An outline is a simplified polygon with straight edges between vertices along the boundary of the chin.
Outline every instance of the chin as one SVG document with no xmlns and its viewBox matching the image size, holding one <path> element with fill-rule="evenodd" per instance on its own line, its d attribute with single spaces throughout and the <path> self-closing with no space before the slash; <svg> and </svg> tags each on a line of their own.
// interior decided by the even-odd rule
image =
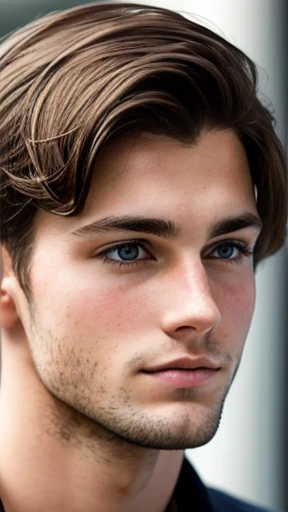
<svg viewBox="0 0 288 512">
<path fill-rule="evenodd" d="M 200 447 L 208 443 L 215 436 L 220 423 L 222 410 L 219 410 L 201 417 L 197 414 L 181 415 L 174 415 L 157 417 L 151 414 L 141 418 L 136 416 L 128 422 L 122 421 L 118 423 L 117 427 L 110 430 L 120 440 L 133 445 L 151 449 L 162 450 L 182 450 Z M 177 422 L 174 421 L 176 416 Z"/>
</svg>

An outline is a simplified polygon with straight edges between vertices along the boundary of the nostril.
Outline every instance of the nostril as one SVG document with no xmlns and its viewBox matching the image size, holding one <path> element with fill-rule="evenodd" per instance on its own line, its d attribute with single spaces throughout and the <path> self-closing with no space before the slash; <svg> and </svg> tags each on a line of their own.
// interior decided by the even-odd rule
<svg viewBox="0 0 288 512">
<path fill-rule="evenodd" d="M 186 332 L 184 331 L 189 330 L 190 333 L 191 329 L 196 330 L 196 328 L 192 326 L 179 326 L 176 330 L 177 332 L 181 331 L 179 332 Z"/>
</svg>

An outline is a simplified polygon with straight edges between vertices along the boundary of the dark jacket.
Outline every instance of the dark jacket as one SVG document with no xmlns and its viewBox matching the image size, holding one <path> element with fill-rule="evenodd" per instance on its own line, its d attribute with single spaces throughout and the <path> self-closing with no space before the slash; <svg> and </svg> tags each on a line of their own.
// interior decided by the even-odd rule
<svg viewBox="0 0 288 512">
<path fill-rule="evenodd" d="M 269 512 L 268 510 L 251 504 L 235 498 L 223 492 L 214 489 L 210 489 L 205 486 L 192 466 L 186 458 L 184 458 L 182 467 L 175 490 L 174 494 L 178 508 L 178 512 L 263 512 Z"/>
<path fill-rule="evenodd" d="M 180 474 L 174 492 L 174 498 L 177 504 L 178 512 L 264 512 L 268 510 L 247 503 L 237 499 L 227 494 L 217 490 L 207 488 L 200 479 L 196 472 L 186 458 L 184 458 Z M 0 512 L 5 512 L 3 506 L 0 500 Z"/>
</svg>

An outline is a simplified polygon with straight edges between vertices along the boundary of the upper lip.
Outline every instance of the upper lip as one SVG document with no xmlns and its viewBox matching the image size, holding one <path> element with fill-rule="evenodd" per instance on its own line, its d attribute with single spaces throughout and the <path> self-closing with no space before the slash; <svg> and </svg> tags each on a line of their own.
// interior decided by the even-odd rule
<svg viewBox="0 0 288 512">
<path fill-rule="evenodd" d="M 198 368 L 219 369 L 220 365 L 205 357 L 191 358 L 184 357 L 170 361 L 166 363 L 144 369 L 145 372 L 154 372 L 166 370 L 171 369 L 194 369 Z"/>
</svg>

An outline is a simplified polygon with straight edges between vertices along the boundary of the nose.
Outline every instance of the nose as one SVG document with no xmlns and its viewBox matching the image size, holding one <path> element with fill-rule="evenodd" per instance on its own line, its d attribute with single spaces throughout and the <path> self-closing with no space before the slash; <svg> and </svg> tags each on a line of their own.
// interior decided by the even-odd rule
<svg viewBox="0 0 288 512">
<path fill-rule="evenodd" d="M 211 288 L 208 277 L 201 261 L 194 262 L 179 263 L 173 270 L 168 271 L 165 277 L 165 288 L 164 313 L 162 319 L 162 329 L 170 336 L 176 338 L 190 336 L 194 331 L 194 335 L 203 335 L 210 331 L 220 322 L 221 316 L 215 300 L 212 295 Z"/>
</svg>

